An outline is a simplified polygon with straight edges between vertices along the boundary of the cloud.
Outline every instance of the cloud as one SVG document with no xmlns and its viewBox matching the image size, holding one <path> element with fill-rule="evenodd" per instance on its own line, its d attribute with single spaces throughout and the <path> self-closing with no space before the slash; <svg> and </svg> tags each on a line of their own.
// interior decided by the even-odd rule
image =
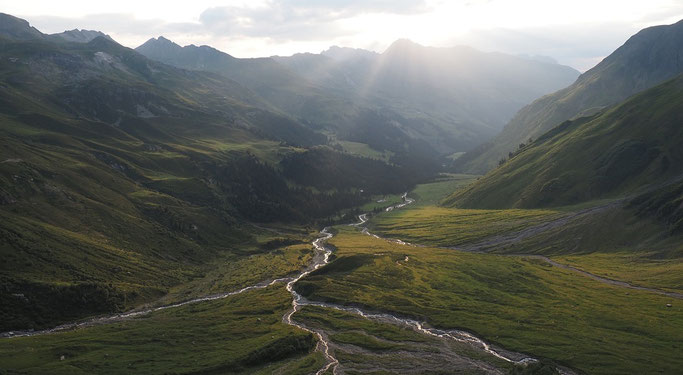
<svg viewBox="0 0 683 375">
<path fill-rule="evenodd" d="M 404 0 L 333 0 L 327 1 L 305 0 L 272 0 L 264 4 L 256 7 L 234 6 L 215 7 L 207 9 L 201 14 L 199 19 L 201 24 L 207 31 L 216 34 L 251 37 L 266 37 L 275 40 L 296 40 L 301 39 L 316 40 L 333 38 L 352 32 L 340 26 L 335 22 L 364 14 L 382 13 L 387 14 L 415 14 L 427 11 L 428 7 L 424 1 Z"/>
<path fill-rule="evenodd" d="M 115 14 L 94 14 L 81 17 L 69 18 L 65 17 L 45 16 L 37 16 L 27 17 L 30 23 L 38 28 L 41 32 L 48 33 L 55 33 L 76 28 L 81 29 L 92 29 L 109 33 L 135 34 L 142 33 L 148 34 L 157 30 L 165 30 L 169 24 L 165 21 L 160 19 L 138 19 L 132 14 L 117 13 Z"/>
<path fill-rule="evenodd" d="M 332 45 L 367 48 L 380 52 L 398 38 L 409 38 L 424 45 L 445 46 L 464 44 L 480 49 L 507 53 L 550 56 L 562 63 L 585 71 L 624 42 L 628 37 L 644 27 L 677 21 L 676 16 L 683 17 L 683 3 L 678 0 L 650 0 L 646 3 L 639 1 L 614 0 L 595 2 L 591 12 L 585 12 L 586 6 L 595 0 L 579 0 L 551 2 L 540 0 L 423 0 L 220 0 L 195 0 L 178 5 L 162 4 L 161 0 L 140 1 L 120 0 L 103 5 L 83 0 L 76 5 L 76 1 L 58 5 L 47 0 L 33 0 L 25 2 L 11 2 L 17 16 L 22 16 L 20 8 L 33 15 L 24 17 L 42 32 L 53 33 L 75 28 L 95 29 L 107 33 L 125 46 L 136 47 L 151 37 L 162 35 L 180 44 L 208 44 L 239 57 L 269 56 L 274 54 L 287 55 L 299 52 L 318 52 Z M 40 16 L 42 11 L 53 16 Z M 90 13 L 102 9 L 103 14 Z"/>
</svg>

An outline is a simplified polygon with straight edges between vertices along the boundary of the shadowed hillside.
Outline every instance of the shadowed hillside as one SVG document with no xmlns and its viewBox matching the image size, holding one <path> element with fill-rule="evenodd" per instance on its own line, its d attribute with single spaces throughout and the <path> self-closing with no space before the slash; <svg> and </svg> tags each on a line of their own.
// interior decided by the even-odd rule
<svg viewBox="0 0 683 375">
<path fill-rule="evenodd" d="M 459 159 L 456 165 L 458 169 L 482 173 L 494 167 L 498 161 L 530 138 L 536 138 L 564 121 L 594 113 L 605 107 L 616 104 L 634 94 L 656 85 L 683 72 L 683 20 L 672 25 L 651 27 L 643 30 L 631 37 L 619 48 L 597 65 L 580 76 L 571 86 L 540 98 L 520 110 L 495 139 Z"/>
<path fill-rule="evenodd" d="M 642 93 L 607 111 L 591 116 L 565 122 L 519 150 L 508 161 L 479 180 L 469 188 L 450 197 L 445 203 L 461 207 L 496 208 L 529 208 L 567 205 L 601 198 L 625 196 L 635 193 L 645 188 L 659 186 L 679 177 L 683 172 L 683 153 L 680 145 L 683 139 L 683 75 Z"/>
</svg>

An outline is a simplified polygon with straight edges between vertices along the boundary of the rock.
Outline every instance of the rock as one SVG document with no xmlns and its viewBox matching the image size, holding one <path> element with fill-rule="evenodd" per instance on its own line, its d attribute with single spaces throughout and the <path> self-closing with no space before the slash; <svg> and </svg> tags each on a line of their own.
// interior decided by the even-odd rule
<svg viewBox="0 0 683 375">
<path fill-rule="evenodd" d="M 671 306 L 672 308 L 672 304 L 668 303 L 667 305 L 666 303 L 666 307 L 670 308 Z"/>
</svg>

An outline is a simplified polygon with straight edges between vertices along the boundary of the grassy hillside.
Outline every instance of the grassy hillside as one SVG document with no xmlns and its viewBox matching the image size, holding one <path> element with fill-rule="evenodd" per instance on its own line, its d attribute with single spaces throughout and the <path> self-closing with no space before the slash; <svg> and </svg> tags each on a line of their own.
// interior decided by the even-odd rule
<svg viewBox="0 0 683 375">
<path fill-rule="evenodd" d="M 427 245 L 454 246 L 477 241 L 493 235 L 515 232 L 525 228 L 564 216 L 562 212 L 550 210 L 474 210 L 447 208 L 427 205 L 422 207 L 404 210 L 397 210 L 383 214 L 372 220 L 371 229 L 384 236 Z"/>
<path fill-rule="evenodd" d="M 446 205 L 467 208 L 520 208 L 549 207 L 573 204 L 600 198 L 626 196 L 645 188 L 672 181 L 683 173 L 683 153 L 680 146 L 683 136 L 683 75 L 642 93 L 603 113 L 567 122 L 545 134 L 531 144 L 522 148 L 506 162 L 466 189 L 455 193 L 445 201 Z"/>
<path fill-rule="evenodd" d="M 335 263 L 300 282 L 300 289 L 312 298 L 362 306 L 369 310 L 389 311 L 426 320 L 434 326 L 464 328 L 507 348 L 525 351 L 589 373 L 671 372 L 680 365 L 668 350 L 679 350 L 680 339 L 652 331 L 661 324 L 679 325 L 680 311 L 673 311 L 679 304 L 676 298 L 605 284 L 575 270 L 553 266 L 537 256 L 548 256 L 553 261 L 608 278 L 639 286 L 680 293 L 683 289 L 681 237 L 677 230 L 680 181 L 654 189 L 623 202 L 608 200 L 586 202 L 576 206 L 547 209 L 502 209 L 491 210 L 450 208 L 416 203 L 401 209 L 373 216 L 369 224 L 372 233 L 413 243 L 421 246 L 404 246 L 344 229 L 330 241 L 337 250 Z M 495 253 L 500 255 L 477 254 L 428 246 L 454 247 Z M 422 186 L 415 190 L 440 190 L 437 183 Z M 438 203 L 438 193 L 431 200 Z"/>
<path fill-rule="evenodd" d="M 380 175 L 410 176 L 402 167 L 367 158 L 356 158 L 320 145 L 326 137 L 269 108 L 258 97 L 235 82 L 213 73 L 183 71 L 148 59 L 101 36 L 86 43 L 53 42 L 42 39 L 19 40 L 0 37 L 0 255 L 5 260 L 0 267 L 1 331 L 46 327 L 92 314 L 119 311 L 159 298 L 175 286 L 200 278 L 245 256 L 270 252 L 260 246 L 270 238 L 258 239 L 246 221 L 312 223 L 334 219 L 344 209 L 367 201 L 371 195 L 402 192 L 415 181 L 405 180 L 403 186 L 392 186 L 394 181 L 380 182 Z M 319 153 L 327 154 L 332 162 L 320 164 L 319 175 L 309 175 L 311 182 L 330 177 L 336 181 L 351 167 L 366 171 L 350 184 L 320 188 L 292 177 Z M 282 162 L 298 156 L 303 159 L 299 164 Z"/>
<path fill-rule="evenodd" d="M 162 311 L 129 321 L 36 337 L 5 339 L 0 341 L 0 361 L 4 371 L 14 374 L 126 374 L 172 373 L 176 374 L 219 373 L 269 374 L 278 371 L 290 374 L 308 374 L 322 367 L 324 361 L 320 353 L 311 353 L 316 344 L 313 335 L 282 323 L 282 315 L 291 307 L 291 295 L 280 286 L 265 290 L 253 291 L 224 299 Z"/>
<path fill-rule="evenodd" d="M 639 372 L 674 372 L 682 365 L 680 357 L 681 330 L 677 329 L 683 322 L 683 314 L 677 300 L 651 293 L 623 289 L 601 283 L 571 271 L 551 266 L 542 261 L 529 258 L 467 253 L 453 250 L 404 246 L 362 234 L 352 228 L 345 227 L 329 242 L 336 247 L 336 260 L 329 266 L 319 270 L 296 285 L 310 299 L 362 306 L 369 310 L 388 311 L 425 320 L 434 327 L 465 329 L 503 347 L 554 360 L 587 373 L 616 374 Z M 673 303 L 674 308 L 667 308 L 666 303 Z"/>
<path fill-rule="evenodd" d="M 495 139 L 456 161 L 458 169 L 476 173 L 483 173 L 493 168 L 500 159 L 506 157 L 508 153 L 514 151 L 520 143 L 526 143 L 529 138 L 536 138 L 563 122 L 578 117 L 584 116 L 602 108 L 616 104 L 637 93 L 654 86 L 683 72 L 683 68 L 680 63 L 683 53 L 683 20 L 674 24 L 651 27 L 639 32 L 596 66 L 583 74 L 571 86 L 540 98 L 520 110 Z"/>
</svg>

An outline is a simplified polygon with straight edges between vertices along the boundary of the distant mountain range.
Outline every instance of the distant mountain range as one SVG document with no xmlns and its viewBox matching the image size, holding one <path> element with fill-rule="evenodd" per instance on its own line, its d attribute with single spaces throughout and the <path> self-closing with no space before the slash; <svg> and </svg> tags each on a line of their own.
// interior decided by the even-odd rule
<svg viewBox="0 0 683 375">
<path fill-rule="evenodd" d="M 494 53 L 483 53 L 467 47 L 447 48 L 429 48 L 404 40 L 397 41 L 382 54 L 362 50 L 334 47 L 320 54 L 299 54 L 289 57 L 238 59 L 207 46 L 180 46 L 162 37 L 152 39 L 135 49 L 147 57 L 182 68 L 214 72 L 234 80 L 254 91 L 270 104 L 313 128 L 332 132 L 339 140 L 358 141 L 361 134 L 367 135 L 369 129 L 364 129 L 369 114 L 394 136 L 426 143 L 426 147 L 441 155 L 464 150 L 494 135 L 517 109 L 537 97 L 570 83 L 579 73 L 573 69 L 565 66 Z M 378 151 L 402 152 L 391 146 L 392 141 L 381 136 L 370 145 Z"/>
<path fill-rule="evenodd" d="M 0 281 L 0 331 L 47 326 L 97 313 L 123 310 L 158 297 L 171 286 L 187 281 L 218 254 L 229 253 L 236 243 L 252 243 L 248 221 L 327 222 L 341 219 L 341 211 L 368 200 L 371 195 L 402 192 L 435 171 L 434 163 L 404 164 L 354 156 L 328 146 L 328 137 L 267 104 L 257 93 L 230 79 L 214 73 L 182 69 L 154 61 L 96 32 L 78 30 L 56 35 L 44 35 L 22 20 L 0 13 L 0 239 Z"/>
<path fill-rule="evenodd" d="M 632 95 L 654 86 L 683 72 L 683 20 L 674 24 L 646 28 L 630 38 L 620 47 L 596 66 L 583 74 L 570 86 L 552 94 L 541 97 L 520 110 L 505 127 L 492 141 L 465 155 L 458 162 L 458 170 L 481 173 L 494 167 L 498 161 L 517 148 L 520 143 L 527 142 L 529 138 L 536 138 L 564 121 L 590 114 L 620 102 Z"/>
</svg>

